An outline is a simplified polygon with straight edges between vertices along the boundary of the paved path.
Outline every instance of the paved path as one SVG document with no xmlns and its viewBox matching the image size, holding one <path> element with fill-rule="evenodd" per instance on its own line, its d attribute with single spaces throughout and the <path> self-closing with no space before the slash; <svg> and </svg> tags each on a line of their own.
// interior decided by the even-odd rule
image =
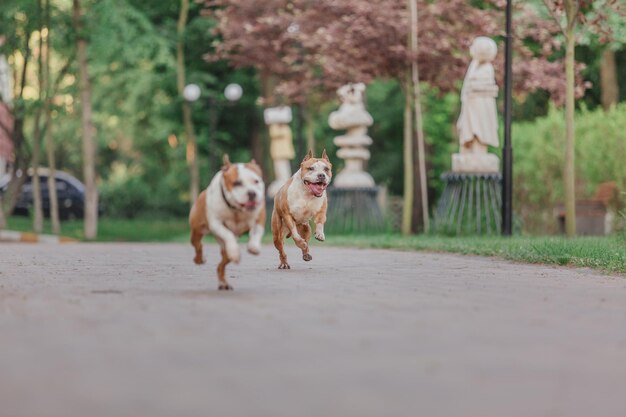
<svg viewBox="0 0 626 417">
<path fill-rule="evenodd" d="M 217 292 L 213 269 L 217 258 L 215 246 L 208 246 L 209 266 L 193 266 L 191 248 L 181 244 L 95 244 L 39 245 L 4 244 L 0 248 L 0 417 L 233 417 L 399 417 L 626 416 L 626 278 L 579 270 L 521 265 L 483 258 L 433 254 L 331 248 L 318 244 L 311 250 L 315 260 L 305 264 L 290 247 L 292 270 L 278 271 L 273 248 L 266 247 L 261 257 L 244 256 L 242 264 L 228 270 L 235 292 Z"/>
</svg>

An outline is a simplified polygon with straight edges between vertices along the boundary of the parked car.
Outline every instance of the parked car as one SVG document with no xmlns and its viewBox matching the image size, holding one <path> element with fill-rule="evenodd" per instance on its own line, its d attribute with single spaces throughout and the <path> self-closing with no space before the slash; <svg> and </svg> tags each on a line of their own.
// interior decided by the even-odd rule
<svg viewBox="0 0 626 417">
<path fill-rule="evenodd" d="M 83 183 L 73 176 L 62 171 L 55 171 L 55 178 L 60 219 L 64 220 L 84 217 L 84 209 L 85 187 Z M 33 203 L 33 187 L 32 185 L 33 173 L 32 169 L 28 171 L 28 176 L 22 187 L 20 196 L 16 204 L 13 214 L 18 215 L 29 216 Z M 50 213 L 50 203 L 48 183 L 49 170 L 46 168 L 39 168 L 38 170 L 41 186 L 42 206 L 45 217 L 49 217 Z M 10 177 L 3 177 L 0 181 L 0 192 L 5 192 L 10 180 Z M 99 207 L 99 213 L 103 209 Z"/>
</svg>

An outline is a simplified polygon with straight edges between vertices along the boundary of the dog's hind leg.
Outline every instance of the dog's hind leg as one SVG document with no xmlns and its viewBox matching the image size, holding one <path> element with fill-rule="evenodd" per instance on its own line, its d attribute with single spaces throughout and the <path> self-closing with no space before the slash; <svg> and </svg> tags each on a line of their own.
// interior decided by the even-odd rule
<svg viewBox="0 0 626 417">
<path fill-rule="evenodd" d="M 298 226 L 295 221 L 291 216 L 284 216 L 282 220 L 284 227 L 289 230 L 296 245 L 299 248 L 304 252 L 308 252 L 308 242 L 301 236 L 299 231 Z"/>
<path fill-rule="evenodd" d="M 302 250 L 303 258 L 304 261 L 311 261 L 312 257 L 309 252 L 308 242 L 311 236 L 311 226 L 307 223 L 305 224 L 298 224 L 297 229 L 302 239 L 308 243 Z"/>
<path fill-rule="evenodd" d="M 272 222 L 271 224 L 272 228 L 273 242 L 275 246 L 279 253 L 279 257 L 280 263 L 277 269 L 290 269 L 290 267 L 287 260 L 287 256 L 284 250 L 284 234 L 283 225 L 281 220 L 279 216 L 274 212 L 272 216 Z"/>
<path fill-rule="evenodd" d="M 199 265 L 205 263 L 205 260 L 203 256 L 203 247 L 202 242 L 203 234 L 200 230 L 193 229 L 191 233 L 191 243 L 195 250 L 194 262 Z"/>
<path fill-rule="evenodd" d="M 222 258 L 219 264 L 218 263 L 217 271 L 219 283 L 218 290 L 233 290 L 233 287 L 229 285 L 225 278 L 225 270 L 226 266 L 230 261 L 225 249 L 221 248 L 221 254 Z"/>
<path fill-rule="evenodd" d="M 274 236 L 274 245 L 279 252 L 279 257 L 280 263 L 278 267 L 278 269 L 290 269 L 290 265 L 288 263 L 287 256 L 284 250 L 283 238 L 281 232 L 280 236 Z"/>
</svg>

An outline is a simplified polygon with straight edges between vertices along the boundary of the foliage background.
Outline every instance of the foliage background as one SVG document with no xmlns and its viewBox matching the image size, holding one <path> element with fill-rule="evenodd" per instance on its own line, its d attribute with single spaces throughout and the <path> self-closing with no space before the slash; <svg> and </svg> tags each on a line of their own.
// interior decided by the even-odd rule
<svg viewBox="0 0 626 417">
<path fill-rule="evenodd" d="M 107 217 L 181 217 L 186 215 L 189 200 L 188 189 L 189 180 L 180 105 L 175 83 L 175 42 L 179 4 L 175 1 L 142 0 L 81 0 L 87 12 L 90 68 L 93 85 L 94 119 L 97 128 L 99 188 Z M 260 160 L 269 181 L 272 176 L 266 132 L 258 99 L 261 94 L 259 74 L 252 68 L 234 69 L 226 61 L 204 59 L 214 53 L 219 36 L 212 31 L 217 24 L 213 14 L 200 14 L 205 5 L 191 2 L 190 18 L 185 35 L 187 80 L 201 85 L 202 97 L 192 107 L 199 148 L 201 185 L 206 187 L 215 167 L 209 168 L 209 156 L 219 157 L 227 151 L 235 161 L 251 158 L 253 142 L 260 144 Z M 562 199 L 561 177 L 562 115 L 544 90 L 516 96 L 514 101 L 515 205 L 525 231 L 533 233 L 553 232 L 555 228 L 553 209 Z M 579 198 L 589 198 L 602 181 L 615 180 L 622 191 L 626 190 L 625 147 L 626 109 L 624 103 L 605 113 L 600 107 L 599 68 L 603 49 L 609 47 L 615 50 L 621 102 L 626 99 L 626 60 L 624 21 L 613 22 L 620 36 L 608 46 L 590 34 L 576 52 L 577 61 L 586 64 L 581 76 L 592 84 L 582 99 L 577 120 L 577 169 Z M 52 79 L 63 71 L 53 103 L 54 136 L 58 166 L 81 179 L 80 120 L 77 104 L 77 70 L 73 43 L 76 35 L 71 26 L 71 0 L 52 0 Z M 385 185 L 393 196 L 402 193 L 402 127 L 403 91 L 398 81 L 378 78 L 367 87 L 367 107 L 376 122 L 369 132 L 374 141 L 369 169 L 378 183 Z M 457 148 L 454 126 L 459 110 L 458 92 L 444 93 L 427 84 L 423 84 L 423 104 L 431 203 L 435 203 L 443 185 L 438 177 L 450 167 L 450 156 Z M 3 0 L 0 4 L 0 34 L 7 37 L 7 43 L 0 48 L 15 68 L 19 68 L 27 48 L 34 56 L 38 53 L 37 38 L 38 9 L 36 0 Z M 317 99 L 308 103 L 318 153 L 326 147 L 339 168 L 341 164 L 334 156 L 333 138 L 338 134 L 327 126 L 328 114 L 338 107 L 338 101 Z M 27 75 L 27 90 L 15 109 L 25 114 L 25 133 L 28 152 L 33 138 L 33 113 L 41 104 L 37 99 L 36 65 L 31 62 Z M 293 131 L 299 157 L 306 151 L 304 127 L 300 108 L 294 108 Z M 223 97 L 223 89 L 230 81 L 243 85 L 244 95 L 238 103 L 228 104 Z M 216 120 L 216 130 L 212 133 L 209 128 L 212 114 Z M 450 85 L 460 86 L 460 79 Z"/>
</svg>

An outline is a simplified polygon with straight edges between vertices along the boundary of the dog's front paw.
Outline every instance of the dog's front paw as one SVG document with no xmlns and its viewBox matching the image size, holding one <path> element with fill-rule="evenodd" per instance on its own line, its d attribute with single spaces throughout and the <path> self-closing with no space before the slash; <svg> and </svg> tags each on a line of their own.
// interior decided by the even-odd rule
<svg viewBox="0 0 626 417">
<path fill-rule="evenodd" d="M 198 255 L 194 257 L 194 263 L 198 265 L 204 264 L 206 261 L 202 256 Z"/>
<path fill-rule="evenodd" d="M 278 265 L 278 269 L 290 269 L 290 265 L 289 264 L 285 262 L 281 262 L 279 266 Z"/>
<path fill-rule="evenodd" d="M 255 255 L 259 255 L 260 251 L 260 247 L 258 245 L 250 244 L 249 244 L 247 248 L 248 252 L 251 254 Z"/>
<path fill-rule="evenodd" d="M 316 232 L 315 237 L 318 241 L 325 241 L 325 234 L 322 232 Z"/>
<path fill-rule="evenodd" d="M 311 261 L 313 259 L 311 255 L 309 253 L 305 253 L 304 255 L 303 253 L 303 260 L 306 261 Z"/>
<path fill-rule="evenodd" d="M 233 287 L 228 284 L 219 284 L 218 290 L 223 291 L 232 291 L 233 289 Z"/>
</svg>

